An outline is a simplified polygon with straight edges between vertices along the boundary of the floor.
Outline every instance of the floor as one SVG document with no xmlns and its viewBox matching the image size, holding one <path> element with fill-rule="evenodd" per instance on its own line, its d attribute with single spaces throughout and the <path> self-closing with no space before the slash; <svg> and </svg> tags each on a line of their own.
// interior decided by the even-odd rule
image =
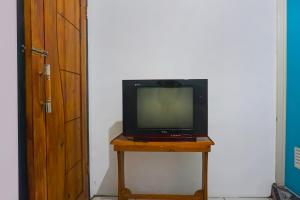
<svg viewBox="0 0 300 200">
<path fill-rule="evenodd" d="M 210 200 L 271 200 L 267 198 L 247 198 L 243 197 L 239 198 L 223 198 L 219 197 L 221 198 L 207 198 Z M 117 197 L 96 197 L 91 200 L 117 200 Z"/>
</svg>

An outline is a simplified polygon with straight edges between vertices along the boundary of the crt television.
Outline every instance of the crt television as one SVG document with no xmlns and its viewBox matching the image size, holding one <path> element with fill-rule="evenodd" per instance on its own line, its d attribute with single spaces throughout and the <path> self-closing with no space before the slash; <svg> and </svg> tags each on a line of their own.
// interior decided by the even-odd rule
<svg viewBox="0 0 300 200">
<path fill-rule="evenodd" d="M 123 80 L 123 135 L 129 137 L 142 140 L 153 140 L 157 139 L 166 140 L 189 140 L 189 139 L 193 140 L 197 137 L 203 137 L 208 135 L 208 104 L 207 100 L 208 88 L 208 79 L 177 79 L 175 80 Z"/>
</svg>

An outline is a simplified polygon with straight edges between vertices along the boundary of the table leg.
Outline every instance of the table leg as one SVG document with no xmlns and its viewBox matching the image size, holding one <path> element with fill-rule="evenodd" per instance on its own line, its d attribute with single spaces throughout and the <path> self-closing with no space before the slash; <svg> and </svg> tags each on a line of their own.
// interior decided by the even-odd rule
<svg viewBox="0 0 300 200">
<path fill-rule="evenodd" d="M 208 177 L 207 179 L 208 175 L 208 152 L 203 152 L 202 155 L 202 182 L 203 196 L 203 200 L 208 200 Z"/>
<path fill-rule="evenodd" d="M 123 151 L 119 151 L 117 152 L 118 162 L 118 200 L 125 200 L 125 198 L 123 198 L 122 193 L 122 192 L 125 188 L 125 184 L 124 171 L 124 153 Z"/>
</svg>

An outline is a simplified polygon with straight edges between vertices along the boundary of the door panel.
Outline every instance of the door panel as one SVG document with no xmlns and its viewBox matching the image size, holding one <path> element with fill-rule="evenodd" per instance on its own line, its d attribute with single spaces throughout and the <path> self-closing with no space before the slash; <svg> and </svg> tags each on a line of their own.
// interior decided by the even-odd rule
<svg viewBox="0 0 300 200">
<path fill-rule="evenodd" d="M 58 0 L 58 13 L 64 17 L 77 28 L 80 29 L 80 0 Z"/>
<path fill-rule="evenodd" d="M 63 71 L 64 70 L 80 74 L 81 69 L 80 68 L 80 31 L 77 29 L 60 15 L 58 14 L 57 18 L 58 28 L 58 39 L 59 59 L 60 67 Z"/>
<path fill-rule="evenodd" d="M 66 182 L 66 199 L 71 200 L 77 200 L 78 196 L 83 192 L 82 183 L 83 185 L 82 171 L 82 167 L 81 163 L 78 163 L 68 172 Z"/>
<path fill-rule="evenodd" d="M 61 70 L 62 84 L 63 91 L 65 110 L 65 120 L 68 121 L 73 120 L 79 118 L 81 113 L 80 106 L 81 102 L 80 101 L 81 97 L 80 90 L 80 75 L 68 72 L 62 71 Z"/>
<path fill-rule="evenodd" d="M 79 117 L 78 119 L 70 121 L 65 124 L 66 144 L 66 166 L 67 170 L 69 170 L 74 167 L 74 165 L 81 161 L 82 156 L 81 139 L 81 120 Z"/>
<path fill-rule="evenodd" d="M 70 0 L 66 1 L 58 0 L 24 0 L 25 21 L 26 71 L 26 92 L 27 142 L 29 192 L 30 196 L 30 200 L 63 200 L 67 199 L 78 200 L 88 200 L 88 182 L 87 119 L 87 84 L 86 45 L 86 0 L 83 0 L 80 5 L 79 0 Z M 51 113 L 46 113 L 42 103 L 46 98 L 46 83 L 49 77 L 44 75 L 44 64 L 50 64 L 51 68 L 51 83 L 52 109 Z M 31 50 L 34 47 L 48 52 L 48 56 L 37 54 L 33 54 Z M 82 24 L 84 28 L 80 29 L 80 24 Z"/>
</svg>

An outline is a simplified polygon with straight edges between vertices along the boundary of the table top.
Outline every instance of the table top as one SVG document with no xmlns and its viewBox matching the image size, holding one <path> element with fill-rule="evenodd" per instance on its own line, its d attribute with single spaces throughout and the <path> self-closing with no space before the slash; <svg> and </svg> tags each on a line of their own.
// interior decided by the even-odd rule
<svg viewBox="0 0 300 200">
<path fill-rule="evenodd" d="M 115 152 L 116 151 L 129 151 L 150 152 L 210 152 L 211 150 L 211 146 L 215 144 L 209 137 L 198 137 L 196 141 L 141 141 L 135 141 L 126 137 L 121 134 L 111 141 L 111 143 L 114 147 Z"/>
</svg>

